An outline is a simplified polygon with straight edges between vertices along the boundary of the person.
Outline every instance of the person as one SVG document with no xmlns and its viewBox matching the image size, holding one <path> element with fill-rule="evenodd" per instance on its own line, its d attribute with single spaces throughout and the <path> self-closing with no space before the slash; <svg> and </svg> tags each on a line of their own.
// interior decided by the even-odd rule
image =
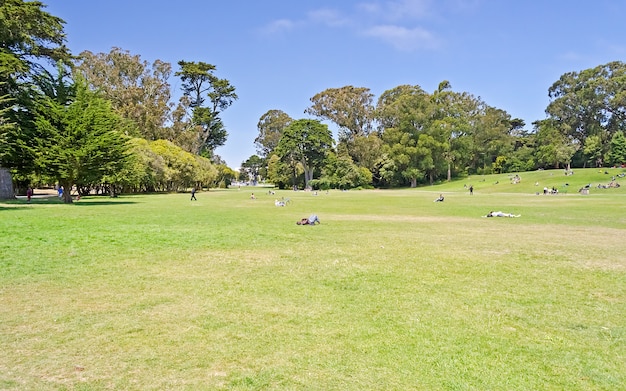
<svg viewBox="0 0 626 391">
<path fill-rule="evenodd" d="M 251 193 L 250 199 L 251 198 L 252 199 L 256 199 L 255 195 L 253 194 L 255 193 Z"/>
<path fill-rule="evenodd" d="M 279 207 L 283 207 L 287 205 L 286 204 L 285 201 L 283 201 L 275 199 L 275 206 Z"/>
<path fill-rule="evenodd" d="M 31 187 L 28 187 L 26 194 L 27 196 L 27 202 L 30 203 L 32 195 L 33 195 L 33 191 Z"/>
<path fill-rule="evenodd" d="M 484 217 L 519 217 L 522 215 L 515 215 L 510 213 L 506 213 L 499 211 L 491 211 Z"/>
<path fill-rule="evenodd" d="M 196 196 L 195 198 L 196 189 L 194 186 L 191 190 L 191 200 L 197 200 Z"/>
<path fill-rule="evenodd" d="M 469 190 L 470 195 L 473 195 L 473 185 L 470 185 Z"/>
<path fill-rule="evenodd" d="M 318 217 L 317 215 L 313 214 L 307 218 L 303 218 L 295 223 L 298 225 L 312 225 L 321 224 L 321 222 Z"/>
<path fill-rule="evenodd" d="M 63 186 L 60 186 L 59 184 L 58 191 L 58 197 L 61 198 L 63 197 Z"/>
<path fill-rule="evenodd" d="M 435 199 L 434 202 L 443 202 L 444 200 L 444 198 L 442 194 L 441 195 L 440 193 L 439 198 Z"/>
</svg>

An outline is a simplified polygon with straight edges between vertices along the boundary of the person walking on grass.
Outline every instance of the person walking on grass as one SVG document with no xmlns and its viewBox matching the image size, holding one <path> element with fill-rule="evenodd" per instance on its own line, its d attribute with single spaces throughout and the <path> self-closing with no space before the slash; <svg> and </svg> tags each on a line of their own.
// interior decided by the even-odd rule
<svg viewBox="0 0 626 391">
<path fill-rule="evenodd" d="M 195 198 L 196 189 L 194 186 L 191 191 L 191 200 L 194 201 L 192 200 L 197 200 L 196 196 Z"/>
</svg>

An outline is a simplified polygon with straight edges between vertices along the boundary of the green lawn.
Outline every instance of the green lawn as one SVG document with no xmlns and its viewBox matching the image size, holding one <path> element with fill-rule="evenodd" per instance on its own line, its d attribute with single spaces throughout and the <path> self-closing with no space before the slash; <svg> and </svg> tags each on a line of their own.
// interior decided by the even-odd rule
<svg viewBox="0 0 626 391">
<path fill-rule="evenodd" d="M 187 194 L 87 197 L 72 205 L 60 204 L 56 198 L 0 202 L 0 390 L 598 390 L 626 389 L 626 188 L 598 189 L 597 183 L 607 183 L 623 169 L 587 170 L 566 177 L 562 171 L 522 172 L 520 184 L 510 184 L 510 174 L 479 176 L 419 189 L 310 192 L 279 191 L 270 196 L 264 188 L 201 191 L 193 203 Z M 323 223 L 317 227 L 295 225 L 296 220 L 316 212 Z M 519 218 L 483 218 L 491 209 L 523 215 Z M 546 186 L 559 188 L 560 195 L 535 195 Z M 291 198 L 287 207 L 274 207 L 274 198 Z M 592 183 L 589 196 L 578 194 L 579 187 Z M 446 197 L 443 203 L 432 202 L 441 192 Z M 473 196 L 463 186 L 474 184 Z"/>
</svg>

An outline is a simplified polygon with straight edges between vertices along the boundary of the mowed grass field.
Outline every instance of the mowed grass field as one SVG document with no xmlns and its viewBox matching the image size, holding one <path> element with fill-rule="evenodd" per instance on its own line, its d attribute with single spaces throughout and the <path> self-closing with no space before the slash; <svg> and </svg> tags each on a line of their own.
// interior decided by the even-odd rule
<svg viewBox="0 0 626 391">
<path fill-rule="evenodd" d="M 277 191 L 275 195 L 260 187 L 199 192 L 193 203 L 186 194 L 87 197 L 72 205 L 62 205 L 56 198 L 0 202 L 0 390 L 621 390 L 626 389 L 626 188 L 596 189 L 623 169 L 586 170 L 565 176 L 561 170 L 521 173 L 521 184 L 510 184 L 510 175 L 477 176 L 436 186 L 413 189 L 312 192 Z M 318 226 L 297 226 L 294 222 L 315 212 L 323 223 Z M 491 209 L 522 215 L 518 218 L 483 218 Z M 560 195 L 536 195 L 545 186 L 559 188 Z M 287 207 L 274 207 L 274 198 L 291 198 Z M 578 194 L 579 187 L 591 183 L 590 195 Z M 432 202 L 441 192 L 446 197 L 443 203 Z M 473 183 L 474 196 L 465 189 Z"/>
</svg>

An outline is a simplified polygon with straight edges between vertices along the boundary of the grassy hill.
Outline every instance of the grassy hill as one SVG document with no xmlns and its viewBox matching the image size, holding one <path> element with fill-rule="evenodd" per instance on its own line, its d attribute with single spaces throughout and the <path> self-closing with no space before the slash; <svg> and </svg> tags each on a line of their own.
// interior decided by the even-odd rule
<svg viewBox="0 0 626 391">
<path fill-rule="evenodd" d="M 530 194 L 543 193 L 543 187 L 556 188 L 561 194 L 577 194 L 582 187 L 590 184 L 590 194 L 626 194 L 626 186 L 608 189 L 598 189 L 597 185 L 608 185 L 614 176 L 619 185 L 626 185 L 626 177 L 619 177 L 619 175 L 626 175 L 626 168 L 609 168 L 603 169 L 587 168 L 585 169 L 574 169 L 572 175 L 565 175 L 565 170 L 541 170 L 529 172 L 485 175 L 476 175 L 433 186 L 433 191 L 452 192 L 467 191 L 466 186 L 473 185 L 474 192 L 489 193 L 511 193 Z M 513 178 L 517 175 L 521 179 L 519 183 L 513 183 Z"/>
</svg>

